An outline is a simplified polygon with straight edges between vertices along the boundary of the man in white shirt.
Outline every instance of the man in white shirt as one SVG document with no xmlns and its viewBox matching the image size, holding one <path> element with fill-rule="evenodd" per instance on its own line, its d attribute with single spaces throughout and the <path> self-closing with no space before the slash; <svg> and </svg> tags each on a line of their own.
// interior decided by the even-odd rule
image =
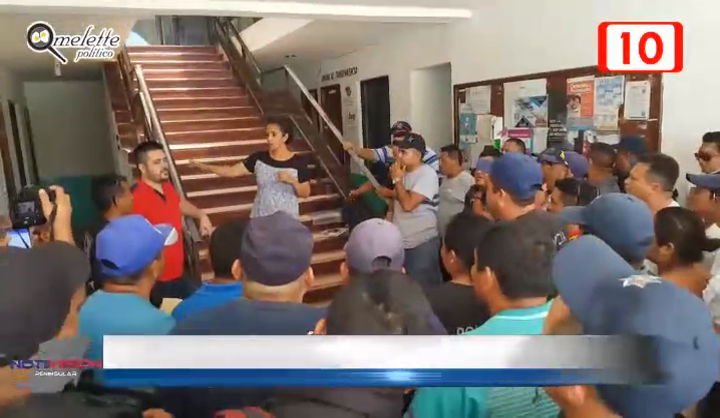
<svg viewBox="0 0 720 418">
<path fill-rule="evenodd" d="M 392 221 L 399 229 L 403 238 L 405 250 L 405 269 L 407 274 L 422 285 L 441 284 L 439 252 L 440 246 L 437 224 L 437 213 L 439 197 L 439 181 L 436 173 L 430 166 L 423 162 L 423 157 L 426 151 L 425 141 L 419 134 L 411 133 L 403 141 L 396 142 L 399 148 L 398 162 L 390 167 L 390 173 L 394 188 L 394 198 L 392 216 Z"/>
<path fill-rule="evenodd" d="M 630 172 L 630 176 L 625 180 L 625 186 L 627 193 L 639 198 L 647 204 L 654 216 L 659 211 L 667 207 L 679 206 L 672 196 L 679 174 L 679 166 L 676 160 L 668 155 L 659 153 L 645 155 L 640 158 Z"/>
</svg>

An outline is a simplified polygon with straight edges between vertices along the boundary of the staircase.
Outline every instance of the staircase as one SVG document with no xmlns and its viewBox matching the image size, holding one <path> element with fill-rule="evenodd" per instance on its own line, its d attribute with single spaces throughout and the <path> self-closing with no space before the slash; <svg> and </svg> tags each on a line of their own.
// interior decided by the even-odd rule
<svg viewBox="0 0 720 418">
<path fill-rule="evenodd" d="M 129 47 L 127 51 L 131 64 L 141 66 L 185 193 L 189 200 L 208 214 L 215 226 L 229 220 L 248 219 L 257 188 L 253 175 L 236 178 L 222 178 L 212 174 L 203 173 L 189 166 L 191 158 L 205 163 L 226 164 L 238 163 L 254 152 L 266 149 L 265 124 L 261 113 L 234 75 L 223 54 L 214 47 L 192 46 L 148 46 L 144 47 Z M 340 210 L 343 200 L 321 165 L 316 162 L 311 167 L 313 174 L 311 196 L 300 200 L 301 221 L 313 231 L 315 243 L 312 265 L 316 278 L 315 284 L 305 297 L 307 303 L 323 303 L 329 300 L 340 284 L 339 267 L 344 258 L 343 248 L 346 237 L 336 233 L 342 224 L 334 223 L 322 225 L 313 220 L 323 213 Z M 120 67 L 115 63 L 105 69 L 110 91 L 121 144 L 125 148 L 133 148 L 142 135 L 133 123 L 127 107 L 121 106 L 117 91 Z M 213 277 L 206 244 L 201 242 L 199 253 L 203 281 Z M 313 155 L 310 145 L 301 139 L 292 143 L 291 149 L 296 152 Z"/>
</svg>

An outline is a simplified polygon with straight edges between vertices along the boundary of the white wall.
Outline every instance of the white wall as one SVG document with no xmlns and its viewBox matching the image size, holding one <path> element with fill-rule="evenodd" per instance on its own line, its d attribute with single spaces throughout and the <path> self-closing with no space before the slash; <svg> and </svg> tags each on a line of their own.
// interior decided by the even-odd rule
<svg viewBox="0 0 720 418">
<path fill-rule="evenodd" d="M 410 29 L 380 43 L 338 59 L 322 62 L 322 74 L 353 66 L 358 66 L 358 77 L 341 83 L 357 83 L 361 80 L 384 75 L 389 75 L 392 120 L 407 119 L 413 125 L 410 89 L 410 74 L 418 68 L 448 62 L 452 64 L 452 84 L 586 66 L 597 65 L 597 27 L 600 22 L 609 20 L 632 21 L 680 21 L 685 27 L 685 67 L 682 73 L 666 75 L 664 81 L 661 150 L 675 157 L 684 171 L 697 171 L 697 165 L 692 156 L 704 132 L 711 129 L 720 130 L 720 118 L 714 98 L 720 90 L 720 57 L 717 53 L 716 39 L 720 39 L 720 28 L 714 19 L 720 12 L 720 3 L 716 0 L 600 0 L 588 1 L 566 0 L 531 1 L 523 0 L 484 0 L 478 2 L 472 19 L 438 28 Z M 346 133 L 347 139 L 359 141 L 359 133 Z M 686 190 L 686 182 L 680 181 L 678 187 L 683 195 Z"/>
<path fill-rule="evenodd" d="M 101 81 L 51 81 L 47 82 L 24 82 L 24 90 L 31 121 L 40 177 L 46 179 L 67 176 L 98 175 L 114 171 L 114 160 L 105 101 L 104 87 Z"/>
<path fill-rule="evenodd" d="M 452 131 L 453 127 L 452 122 L 452 94 L 451 64 L 444 64 L 436 66 L 416 70 L 411 73 L 410 84 L 411 108 L 411 124 L 414 130 L 421 133 L 430 147 L 436 150 L 443 146 L 453 143 Z"/>
</svg>

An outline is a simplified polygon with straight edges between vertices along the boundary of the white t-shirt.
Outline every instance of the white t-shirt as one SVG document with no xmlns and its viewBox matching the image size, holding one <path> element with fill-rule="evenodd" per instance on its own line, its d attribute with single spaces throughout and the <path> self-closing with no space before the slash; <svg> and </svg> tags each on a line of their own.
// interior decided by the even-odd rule
<svg viewBox="0 0 720 418">
<path fill-rule="evenodd" d="M 712 256 L 711 260 L 710 271 L 711 277 L 707 286 L 703 293 L 703 298 L 711 313 L 715 323 L 720 325 L 720 250 L 713 253 L 706 253 L 706 257 L 703 264 L 706 265 L 710 256 Z M 710 238 L 720 238 L 720 228 L 715 223 L 706 229 L 706 235 Z"/>
<path fill-rule="evenodd" d="M 404 211 L 398 201 L 394 200 L 393 222 L 401 232 L 406 250 L 414 248 L 438 236 L 437 223 L 437 211 L 439 199 L 439 183 L 437 173 L 428 164 L 424 164 L 414 171 L 406 173 L 402 181 L 405 188 L 408 192 L 415 192 L 425 197 L 425 201 L 409 212 Z"/>
</svg>

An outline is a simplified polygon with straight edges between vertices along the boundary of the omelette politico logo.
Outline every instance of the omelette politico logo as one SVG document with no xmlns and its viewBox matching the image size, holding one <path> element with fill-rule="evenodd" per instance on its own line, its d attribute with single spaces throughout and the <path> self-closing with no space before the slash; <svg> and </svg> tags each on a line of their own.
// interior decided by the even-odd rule
<svg viewBox="0 0 720 418">
<path fill-rule="evenodd" d="M 75 49 L 74 63 L 83 60 L 112 60 L 115 56 L 115 49 L 121 45 L 121 37 L 115 34 L 112 28 L 103 28 L 96 33 L 94 25 L 88 25 L 83 32 L 69 35 L 57 33 L 51 24 L 41 21 L 37 21 L 28 26 L 26 36 L 27 45 L 30 50 L 36 53 L 50 53 L 60 64 L 67 64 L 69 61 L 61 51 L 63 49 Z"/>
</svg>

